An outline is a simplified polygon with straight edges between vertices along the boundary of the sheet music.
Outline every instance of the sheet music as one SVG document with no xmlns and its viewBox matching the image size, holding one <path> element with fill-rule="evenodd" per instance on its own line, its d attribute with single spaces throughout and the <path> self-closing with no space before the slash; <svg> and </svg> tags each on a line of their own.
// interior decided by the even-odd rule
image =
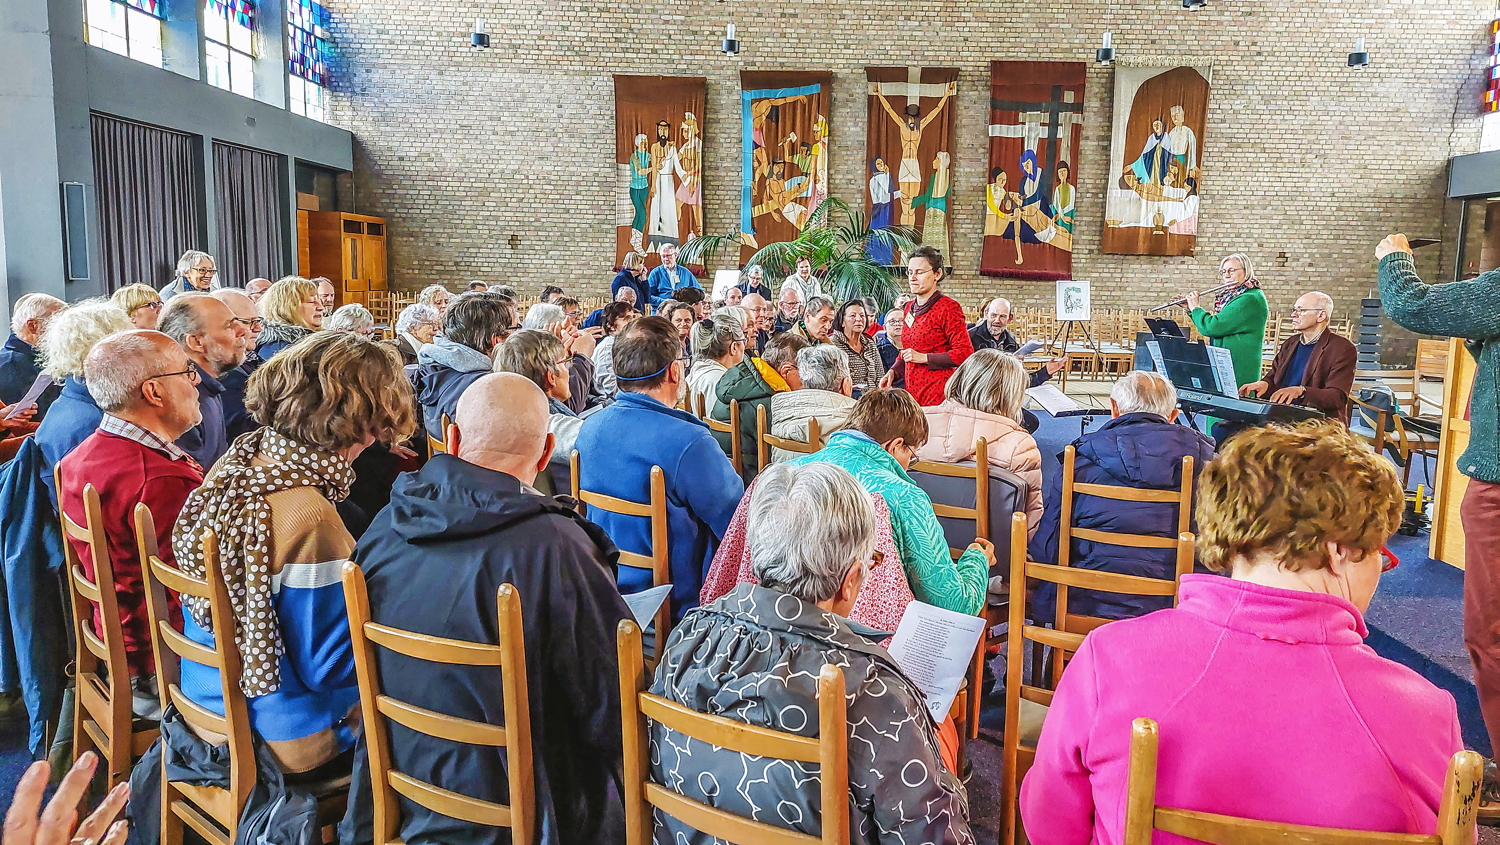
<svg viewBox="0 0 1500 845">
<path fill-rule="evenodd" d="M 672 584 L 666 584 L 636 593 L 622 596 L 638 625 L 644 630 L 652 624 L 656 613 L 671 592 Z"/>
<path fill-rule="evenodd" d="M 1228 396 L 1238 396 L 1238 383 L 1234 371 L 1232 356 L 1228 348 L 1206 345 L 1211 363 L 1214 370 L 1220 394 Z"/>
<path fill-rule="evenodd" d="M 1161 351 L 1159 342 L 1153 340 L 1146 342 L 1146 346 L 1151 356 L 1153 363 L 1156 372 L 1166 376 L 1167 372 L 1165 365 L 1164 358 Z"/>
<path fill-rule="evenodd" d="M 1023 358 L 1031 354 L 1045 345 L 1045 342 L 1040 340 L 1031 340 L 1022 345 L 1014 354 L 1019 358 Z"/>
<path fill-rule="evenodd" d="M 888 650 L 902 672 L 925 693 L 930 714 L 935 722 L 941 722 L 947 716 L 961 684 L 964 680 L 985 625 L 983 617 L 961 614 L 918 601 L 912 601 L 906 609 Z"/>
<path fill-rule="evenodd" d="M 13 419 L 36 405 L 41 394 L 55 383 L 51 377 L 44 373 L 38 375 L 24 396 L 13 407 L 12 411 L 4 417 L 4 421 Z"/>
<path fill-rule="evenodd" d="M 1069 397 L 1054 385 L 1045 383 L 1036 387 L 1027 389 L 1025 393 L 1046 411 L 1055 417 L 1078 413 L 1088 410 L 1083 406 Z"/>
</svg>

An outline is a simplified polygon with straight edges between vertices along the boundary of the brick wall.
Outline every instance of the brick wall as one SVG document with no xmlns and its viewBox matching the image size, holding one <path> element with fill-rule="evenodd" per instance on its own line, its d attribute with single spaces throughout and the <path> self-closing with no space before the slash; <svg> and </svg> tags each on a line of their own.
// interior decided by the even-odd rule
<svg viewBox="0 0 1500 845">
<path fill-rule="evenodd" d="M 947 289 L 971 306 L 984 293 L 1003 292 L 1019 304 L 1051 305 L 1053 284 L 990 279 L 977 275 L 986 156 L 988 62 L 995 59 L 1090 60 L 1105 28 L 1113 30 L 1117 54 L 1213 56 L 1213 86 L 1203 156 L 1203 201 L 1196 258 L 1099 254 L 1113 96 L 1113 70 L 1090 64 L 1078 183 L 1074 277 L 1093 280 L 1098 307 L 1150 305 L 1215 282 L 1219 256 L 1241 250 L 1255 258 L 1274 309 L 1286 310 L 1297 292 L 1319 287 L 1350 307 L 1374 287 L 1373 247 L 1388 230 L 1440 236 L 1457 222 L 1444 197 L 1447 158 L 1478 148 L 1477 106 L 1493 5 L 1472 0 L 1378 0 L 1360 5 L 1258 0 L 1219 0 L 1191 13 L 1175 2 L 899 3 L 883 0 L 832 3 L 534 0 L 406 5 L 383 0 L 331 0 L 338 54 L 333 120 L 357 134 L 356 208 L 389 218 L 391 277 L 398 288 L 478 278 L 509 283 L 530 293 L 551 282 L 586 293 L 607 291 L 614 245 L 612 73 L 704 75 L 708 80 L 704 174 L 707 229 L 727 232 L 737 220 L 739 70 L 744 69 L 833 69 L 831 165 L 833 194 L 862 205 L 866 65 L 936 65 L 961 67 L 951 220 L 955 274 Z M 1451 273 L 1451 240 L 1419 253 L 1419 267 L 1428 274 Z M 1356 35 L 1365 35 L 1374 64 L 1356 71 L 1344 65 Z M 474 16 L 487 17 L 493 45 L 487 52 L 467 47 Z M 730 59 L 717 51 L 724 23 L 736 22 L 743 53 Z"/>
</svg>

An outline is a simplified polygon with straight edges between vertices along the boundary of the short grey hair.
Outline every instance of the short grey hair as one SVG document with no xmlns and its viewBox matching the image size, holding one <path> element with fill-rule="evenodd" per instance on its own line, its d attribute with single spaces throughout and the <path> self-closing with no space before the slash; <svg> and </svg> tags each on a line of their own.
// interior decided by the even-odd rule
<svg viewBox="0 0 1500 845">
<path fill-rule="evenodd" d="M 949 379 L 945 388 L 945 398 L 954 400 L 964 407 L 988 414 L 1005 416 L 1018 423 L 1023 419 L 1022 406 L 1028 382 L 1024 367 L 1015 356 L 993 349 L 983 349 L 971 354 Z"/>
<path fill-rule="evenodd" d="M 374 327 L 374 319 L 372 313 L 363 305 L 356 303 L 351 303 L 342 306 L 335 310 L 324 324 L 323 329 L 340 330 L 360 332 Z"/>
<path fill-rule="evenodd" d="M 124 311 L 107 299 L 102 297 L 80 301 L 53 316 L 41 339 L 42 371 L 59 381 L 70 376 L 81 379 L 85 378 L 84 363 L 87 355 L 98 342 L 116 332 L 134 329 Z"/>
<path fill-rule="evenodd" d="M 152 340 L 155 332 L 132 331 L 108 336 L 95 345 L 86 357 L 84 364 L 84 377 L 89 394 L 104 412 L 113 413 L 131 408 L 141 396 L 140 389 L 145 380 L 161 373 L 153 371 L 160 365 L 157 341 Z"/>
<path fill-rule="evenodd" d="M 823 295 L 814 295 L 807 300 L 804 306 L 806 315 L 810 316 L 819 314 L 825 309 L 836 310 L 837 306 L 831 298 Z"/>
<path fill-rule="evenodd" d="M 764 270 L 760 265 L 752 264 L 746 267 L 742 272 L 742 277 L 748 277 L 752 272 L 759 273 L 764 279 Z"/>
<path fill-rule="evenodd" d="M 159 315 L 157 330 L 170 337 L 180 345 L 185 345 L 187 337 L 195 335 L 201 336 L 207 333 L 207 325 L 198 306 L 202 300 L 214 300 L 209 293 L 200 292 L 180 294 L 169 299 Z"/>
<path fill-rule="evenodd" d="M 1117 381 L 1111 391 L 1110 396 L 1120 414 L 1135 413 L 1150 413 L 1169 418 L 1177 407 L 1177 395 L 1171 382 L 1158 373 L 1145 371 L 1132 371 Z"/>
<path fill-rule="evenodd" d="M 430 323 L 440 328 L 441 317 L 435 307 L 427 304 L 417 303 L 406 307 L 400 312 L 394 330 L 399 333 L 406 333 L 419 324 Z"/>
<path fill-rule="evenodd" d="M 1234 253 L 1223 258 L 1220 262 L 1220 268 L 1222 271 L 1224 264 L 1230 260 L 1234 260 L 1238 261 L 1245 272 L 1246 280 L 1254 279 L 1256 278 L 1253 264 L 1250 258 L 1244 253 Z"/>
<path fill-rule="evenodd" d="M 735 317 L 728 314 L 717 314 L 708 320 L 694 322 L 690 336 L 695 360 L 717 360 L 723 358 L 731 352 L 734 343 L 745 339 L 745 333 L 742 325 Z"/>
<path fill-rule="evenodd" d="M 797 363 L 798 373 L 804 388 L 832 391 L 838 391 L 844 380 L 851 377 L 848 356 L 843 350 L 832 344 L 816 344 L 800 350 L 797 355 Z"/>
<path fill-rule="evenodd" d="M 1330 322 L 1332 319 L 1334 301 L 1331 296 L 1320 291 L 1312 291 L 1304 295 L 1312 297 L 1319 303 L 1319 307 L 1324 310 Z"/>
<path fill-rule="evenodd" d="M 29 293 L 20 297 L 15 304 L 11 322 L 12 333 L 20 334 L 28 321 L 35 319 L 45 320 L 53 314 L 67 306 L 66 302 L 56 297 L 43 293 Z"/>
<path fill-rule="evenodd" d="M 187 250 L 179 259 L 175 268 L 175 278 L 184 278 L 189 270 L 194 268 L 199 261 L 206 258 L 213 263 L 214 259 L 213 256 L 203 251 L 197 250 Z"/>
<path fill-rule="evenodd" d="M 539 302 L 528 309 L 522 323 L 523 328 L 530 329 L 545 330 L 549 324 L 561 322 L 567 317 L 562 307 L 552 303 L 543 303 Z"/>
<path fill-rule="evenodd" d="M 422 304 L 431 305 L 435 302 L 439 294 L 447 294 L 451 295 L 447 288 L 442 285 L 433 284 L 428 286 L 421 290 L 418 296 L 418 302 Z"/>
<path fill-rule="evenodd" d="M 548 388 L 545 381 L 548 371 L 557 371 L 560 367 L 559 362 L 565 352 L 564 343 L 549 332 L 537 329 L 523 329 L 516 332 L 495 348 L 492 373 L 513 373 L 527 378 L 544 391 Z"/>
<path fill-rule="evenodd" d="M 871 498 L 847 470 L 829 463 L 790 464 L 775 463 L 761 473 L 751 497 L 746 539 L 749 546 L 752 571 L 762 586 L 788 594 L 811 604 L 833 598 L 852 566 L 862 566 L 874 551 L 876 521 Z M 797 530 L 803 525 L 818 525 L 817 531 Z"/>
</svg>

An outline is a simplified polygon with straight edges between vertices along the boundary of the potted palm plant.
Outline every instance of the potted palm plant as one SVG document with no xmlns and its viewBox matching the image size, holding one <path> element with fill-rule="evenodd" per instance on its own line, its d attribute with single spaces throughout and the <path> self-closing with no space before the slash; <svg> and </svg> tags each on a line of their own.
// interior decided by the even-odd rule
<svg viewBox="0 0 1500 845">
<path fill-rule="evenodd" d="M 806 257 L 811 261 L 814 273 L 823 279 L 823 287 L 839 301 L 871 296 L 882 309 L 890 308 L 898 291 L 897 274 L 871 257 L 868 249 L 871 244 L 881 245 L 894 254 L 909 252 L 921 242 L 920 232 L 914 226 L 894 225 L 872 228 L 866 215 L 840 199 L 828 197 L 808 215 L 810 223 L 794 240 L 766 245 L 753 254 L 746 264 L 764 267 L 768 279 L 789 275 L 800 258 Z M 726 250 L 739 250 L 743 243 L 738 231 L 723 235 L 703 235 L 692 238 L 681 247 L 679 261 L 686 264 L 706 265 Z"/>
</svg>

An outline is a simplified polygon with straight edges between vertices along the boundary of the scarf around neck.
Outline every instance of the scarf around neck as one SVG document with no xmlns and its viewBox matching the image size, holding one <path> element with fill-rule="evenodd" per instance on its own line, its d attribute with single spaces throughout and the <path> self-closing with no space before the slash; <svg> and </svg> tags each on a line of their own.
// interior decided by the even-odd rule
<svg viewBox="0 0 1500 845">
<path fill-rule="evenodd" d="M 1254 279 L 1249 279 L 1237 287 L 1221 292 L 1216 296 L 1214 306 L 1216 312 L 1220 310 L 1232 300 L 1242 294 L 1250 290 L 1260 288 L 1258 281 Z"/>
<path fill-rule="evenodd" d="M 275 692 L 280 686 L 279 660 L 284 650 L 273 600 L 272 547 L 272 516 L 265 498 L 274 492 L 311 486 L 332 503 L 344 500 L 355 477 L 351 465 L 340 456 L 297 442 L 266 426 L 237 439 L 220 461 L 214 473 L 189 496 L 174 527 L 172 541 L 178 567 L 188 575 L 202 580 L 207 574 L 200 537 L 205 530 L 214 530 L 224 579 L 237 625 L 236 642 L 242 661 L 241 691 L 249 698 Z M 201 628 L 212 632 L 209 602 L 184 596 L 184 607 Z M 273 462 L 260 465 L 252 463 L 258 455 Z"/>
</svg>

